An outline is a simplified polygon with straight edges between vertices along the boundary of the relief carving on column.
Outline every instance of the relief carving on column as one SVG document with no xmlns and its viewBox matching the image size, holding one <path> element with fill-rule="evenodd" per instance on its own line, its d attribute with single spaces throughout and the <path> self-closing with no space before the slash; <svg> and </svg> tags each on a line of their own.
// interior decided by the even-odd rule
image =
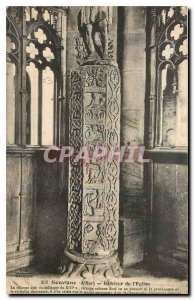
<svg viewBox="0 0 194 300">
<path fill-rule="evenodd" d="M 86 79 L 85 81 L 86 87 L 93 87 L 91 86 L 98 87 L 105 87 L 107 78 L 107 74 L 106 70 L 102 67 L 97 66 L 89 67 L 89 65 L 86 69 Z"/>
<path fill-rule="evenodd" d="M 87 278 L 87 276 L 98 276 L 112 277 L 119 276 L 122 274 L 117 255 L 118 245 L 119 201 L 119 161 L 115 159 L 108 161 L 106 156 L 93 161 L 93 156 L 89 155 L 88 160 L 76 162 L 71 159 L 69 163 L 69 192 L 68 209 L 69 213 L 68 220 L 68 245 L 65 252 L 70 261 L 68 265 L 61 269 L 62 273 L 69 277 L 74 276 L 81 276 Z M 111 9 L 107 7 L 85 7 L 81 9 L 81 23 L 87 36 L 85 42 L 85 48 L 87 48 L 87 59 L 83 65 L 72 70 L 71 75 L 70 127 L 70 131 L 69 135 L 70 145 L 78 150 L 84 146 L 93 154 L 96 145 L 105 146 L 108 154 L 112 147 L 116 148 L 120 146 L 120 76 L 118 68 L 114 64 L 109 64 L 108 51 L 108 23 L 112 17 Z M 100 47 L 101 51 L 97 51 L 95 36 L 100 29 L 101 37 L 101 43 Z M 94 30 L 92 36 L 90 30 Z"/>
<path fill-rule="evenodd" d="M 118 248 L 118 230 L 119 208 L 119 161 L 115 160 L 110 162 L 104 157 L 93 162 L 90 156 L 89 161 L 79 162 L 70 161 L 69 176 L 69 205 L 68 228 L 68 242 L 67 255 L 74 255 L 74 259 L 65 271 L 67 276 L 79 276 L 87 273 L 86 269 L 90 268 L 95 272 L 104 276 L 107 274 L 113 276 L 121 274 L 121 270 L 118 263 L 116 252 Z M 88 145 L 90 150 L 97 145 L 106 145 L 108 152 L 112 146 L 119 146 L 120 140 L 120 78 L 118 69 L 113 66 L 107 66 L 92 65 L 88 66 L 83 66 L 73 70 L 71 74 L 71 86 L 72 92 L 70 106 L 70 145 L 77 148 Z M 78 264 L 84 257 L 85 261 L 78 271 Z M 101 271 L 97 270 L 100 266 Z"/>
<path fill-rule="evenodd" d="M 81 204 L 82 192 L 83 171 L 81 165 L 72 163 L 70 166 L 71 177 L 69 179 L 69 200 L 70 198 L 68 220 L 69 224 L 68 229 L 68 246 L 70 249 L 79 250 L 81 246 L 81 233 L 82 211 Z M 81 78 L 81 74 L 78 70 L 77 72 L 72 72 L 72 77 L 71 86 L 72 90 L 71 99 L 70 122 L 70 144 L 74 146 L 75 148 L 79 149 L 82 144 L 82 129 L 83 131 L 81 119 L 82 113 L 82 93 Z"/>
</svg>

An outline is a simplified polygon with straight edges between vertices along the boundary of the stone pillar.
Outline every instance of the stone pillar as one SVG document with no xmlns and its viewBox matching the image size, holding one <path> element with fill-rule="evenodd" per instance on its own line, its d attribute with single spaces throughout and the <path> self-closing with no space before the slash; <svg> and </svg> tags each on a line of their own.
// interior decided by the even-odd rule
<svg viewBox="0 0 194 300">
<path fill-rule="evenodd" d="M 115 60 L 116 52 L 116 24 L 117 10 L 110 7 L 76 7 L 70 9 L 68 21 L 67 50 L 67 69 L 68 77 L 67 84 L 69 108 L 69 145 L 78 151 L 85 149 L 85 159 L 75 160 L 76 152 L 69 163 L 69 172 L 68 179 L 69 183 L 68 200 L 68 223 L 67 246 L 65 250 L 65 264 L 60 267 L 60 271 L 66 277 L 77 277 L 90 278 L 94 276 L 105 278 L 121 276 L 121 270 L 117 255 L 118 245 L 119 199 L 119 160 L 108 161 L 107 156 L 99 158 L 95 161 L 92 156 L 96 146 L 105 146 L 105 150 L 109 151 L 111 147 L 117 148 L 120 144 L 120 74 Z M 94 13 L 96 16 L 95 23 L 89 21 Z M 85 18 L 93 11 L 89 19 Z M 94 34 L 90 35 L 91 26 Z M 108 46 L 108 54 L 107 49 L 104 45 Z M 92 43 L 94 47 L 89 47 Z"/>
<path fill-rule="evenodd" d="M 75 276 L 81 276 L 85 278 L 92 276 L 117 277 L 121 275 L 121 271 L 117 255 L 118 241 L 119 201 L 119 160 L 114 160 L 109 162 L 107 158 L 103 157 L 92 163 L 92 157 L 75 163 L 74 158 L 70 161 L 69 176 L 68 227 L 68 243 L 65 253 L 69 260 L 68 266 L 63 270 L 68 277 Z M 104 145 L 108 149 L 119 146 L 120 140 L 120 75 L 117 67 L 109 65 L 84 65 L 72 70 L 71 75 L 70 129 L 70 145 L 74 147 L 78 150 L 84 146 L 93 153 L 95 145 Z"/>
<path fill-rule="evenodd" d="M 121 143 L 139 147 L 144 145 L 144 111 L 145 89 L 145 76 L 146 66 L 145 47 L 146 43 L 145 24 L 145 7 L 126 7 L 119 7 L 118 14 L 118 40 L 118 62 L 120 66 L 121 74 L 121 92 L 122 96 L 121 109 Z M 121 223 L 120 232 L 120 246 L 123 248 L 121 253 L 122 265 L 124 267 L 130 266 L 143 260 L 143 255 L 145 236 L 145 213 L 146 205 L 143 187 L 143 164 L 138 162 L 134 163 L 128 163 L 124 161 L 121 163 L 120 190 L 120 219 Z"/>
</svg>

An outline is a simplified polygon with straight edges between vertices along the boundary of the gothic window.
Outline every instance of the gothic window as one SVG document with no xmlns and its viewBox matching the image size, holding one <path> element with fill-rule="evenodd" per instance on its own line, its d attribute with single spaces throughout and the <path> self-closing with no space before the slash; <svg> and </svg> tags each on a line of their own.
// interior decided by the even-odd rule
<svg viewBox="0 0 194 300">
<path fill-rule="evenodd" d="M 163 8 L 157 7 L 150 10 L 148 14 L 149 37 L 148 39 L 150 54 L 150 115 L 151 125 L 149 130 L 150 138 L 150 147 L 167 147 L 174 148 L 187 147 L 188 141 L 187 123 L 188 117 L 188 61 L 187 57 L 188 53 L 187 38 L 187 9 L 184 7 L 169 7 Z"/>
<path fill-rule="evenodd" d="M 29 134 L 26 130 L 27 139 L 31 145 L 51 145 L 57 143 L 57 138 L 55 135 L 55 119 L 58 112 L 57 100 L 58 80 L 60 75 L 58 71 L 60 66 L 60 40 L 55 30 L 57 19 L 57 15 L 52 13 L 47 9 L 42 8 L 26 7 L 25 11 L 27 32 L 26 53 L 26 70 L 30 80 L 31 85 L 30 98 L 30 123 L 34 124 L 30 129 Z M 28 125 L 26 122 L 26 129 L 28 129 Z M 28 117 L 25 121 L 28 122 Z"/>
<path fill-rule="evenodd" d="M 37 146 L 53 145 L 59 143 L 59 128 L 60 124 L 58 116 L 61 115 L 60 106 L 58 99 L 62 98 L 61 93 L 62 89 L 61 70 L 61 54 L 62 24 L 62 14 L 64 14 L 63 8 L 51 7 L 9 7 L 7 10 L 7 84 L 7 114 L 7 145 L 11 144 Z"/>
</svg>

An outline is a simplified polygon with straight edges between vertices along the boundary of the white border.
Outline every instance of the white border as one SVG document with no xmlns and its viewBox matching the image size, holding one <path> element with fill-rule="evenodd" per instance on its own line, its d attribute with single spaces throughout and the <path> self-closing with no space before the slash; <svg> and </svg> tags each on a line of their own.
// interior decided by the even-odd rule
<svg viewBox="0 0 194 300">
<path fill-rule="evenodd" d="M 127 6 L 187 6 L 191 9 L 190 18 L 190 50 L 194 50 L 194 39 L 191 39 L 193 24 L 192 15 L 193 13 L 194 1 L 185 1 L 179 0 L 163 1 L 149 0 L 151 1 L 135 0 L 123 0 L 117 1 L 113 0 L 105 1 L 101 0 L 95 1 L 79 1 L 73 0 L 69 1 L 61 0 L 54 1 L 38 0 L 31 0 L 27 1 L 21 0 L 17 2 L 13 0 L 8 1 L 1 0 L 0 5 L 1 16 L 0 21 L 0 35 L 1 39 L 0 44 L 0 93 L 0 134 L 0 156 L 1 160 L 0 165 L 0 181 L 1 185 L 0 190 L 0 202 L 1 200 L 0 209 L 0 221 L 1 219 L 0 227 L 1 231 L 0 238 L 0 299 L 7 299 L 6 290 L 6 277 L 5 273 L 6 267 L 6 258 L 5 254 L 6 244 L 6 227 L 5 223 L 6 209 L 6 191 L 5 187 L 6 179 L 6 158 L 5 154 L 6 124 L 5 120 L 6 110 L 6 80 L 5 82 L 6 66 L 5 51 L 6 45 L 6 21 L 6 6 L 26 6 L 24 5 L 32 6 L 70 6 L 93 5 Z M 192 119 L 194 115 L 194 105 L 192 105 L 192 94 L 190 90 L 190 111 L 191 123 L 192 123 L 190 128 L 191 134 L 190 146 L 192 158 L 194 155 L 194 149 L 193 145 L 194 137 L 194 128 Z M 190 77 L 190 86 L 194 87 L 194 80 L 192 76 L 193 72 L 193 66 L 191 66 Z M 190 182 L 191 187 L 194 186 L 194 177 Z M 136 299 L 143 296 L 129 296 Z M 169 296 L 162 296 L 163 299 L 172 298 Z M 190 222 L 191 228 L 193 224 L 191 215 Z M 191 204 L 192 198 L 190 194 L 190 209 L 192 206 Z M 70 297 L 65 296 L 63 297 L 71 299 L 77 296 Z M 191 62 L 191 56 L 194 52 L 190 52 L 190 64 Z M 192 233 L 190 244 L 194 237 Z M 41 299 L 41 296 L 35 296 L 40 299 Z M 52 297 L 57 299 L 57 295 Z M 193 271 L 193 262 L 191 268 Z M 25 299 L 26 295 L 21 297 Z M 106 296 L 100 297 L 106 299 Z M 86 296 L 79 296 L 82 298 Z M 193 278 L 191 278 L 191 284 Z M 93 294 L 91 297 L 95 297 Z M 185 299 L 186 297 L 180 297 Z"/>
</svg>

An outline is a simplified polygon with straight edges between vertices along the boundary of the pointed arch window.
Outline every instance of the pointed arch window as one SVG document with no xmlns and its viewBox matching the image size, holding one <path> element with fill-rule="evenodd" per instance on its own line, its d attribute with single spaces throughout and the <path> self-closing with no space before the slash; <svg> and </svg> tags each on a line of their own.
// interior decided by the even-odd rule
<svg viewBox="0 0 194 300">
<path fill-rule="evenodd" d="M 64 12 L 63 8 L 53 7 L 9 7 L 7 10 L 7 83 L 7 115 L 7 144 L 12 145 L 16 144 L 22 146 L 43 146 L 59 144 L 59 131 L 61 111 L 61 106 L 58 100 L 63 98 L 62 93 L 63 89 L 61 77 L 61 53 L 62 27 L 64 23 Z"/>
<path fill-rule="evenodd" d="M 148 9 L 148 39 L 147 39 L 150 58 L 148 73 L 150 80 L 150 84 L 148 84 L 149 94 L 150 119 L 149 134 L 149 148 L 160 147 L 180 148 L 188 146 L 188 56 L 187 33 L 187 7 L 167 7 L 165 8 L 155 7 Z"/>
<path fill-rule="evenodd" d="M 60 66 L 60 40 L 53 27 L 56 23 L 50 21 L 55 19 L 48 9 L 28 7 L 25 10 L 26 21 L 27 27 L 26 31 L 27 35 L 26 50 L 26 69 L 29 79 L 31 84 L 30 97 L 30 112 L 31 110 L 30 123 L 34 124 L 28 130 L 28 124 L 25 125 L 27 130 L 26 135 L 27 136 L 26 141 L 33 145 L 52 145 L 58 143 L 58 138 L 56 134 L 57 130 L 56 129 L 57 122 L 56 121 L 59 108 L 58 105 L 57 100 L 59 88 Z M 29 118 L 26 118 L 27 123 Z"/>
</svg>

